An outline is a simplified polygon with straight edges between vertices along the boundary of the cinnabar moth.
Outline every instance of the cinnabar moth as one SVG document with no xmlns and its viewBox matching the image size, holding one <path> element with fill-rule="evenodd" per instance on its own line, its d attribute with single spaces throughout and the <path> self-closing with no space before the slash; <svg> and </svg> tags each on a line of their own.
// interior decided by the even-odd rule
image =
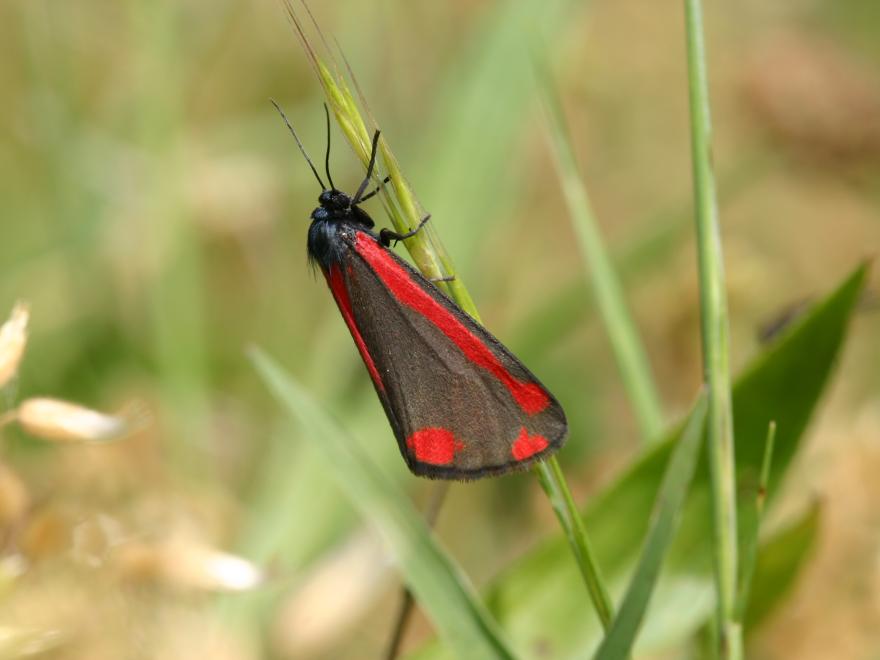
<svg viewBox="0 0 880 660">
<path fill-rule="evenodd" d="M 504 473 L 529 466 L 562 446 L 567 434 L 566 416 L 557 400 L 509 350 L 420 273 L 389 249 L 391 243 L 414 235 L 431 216 L 426 217 L 415 230 L 403 235 L 384 228 L 377 234 L 372 231 L 375 222 L 358 205 L 377 191 L 364 194 L 374 170 L 379 131 L 374 134 L 367 176 L 352 197 L 336 189 L 329 174 L 329 111 L 325 170 L 331 187 L 325 186 L 288 120 L 276 105 L 322 188 L 308 233 L 308 256 L 321 270 L 365 364 L 409 469 L 416 475 L 434 478 L 469 480 Z"/>
</svg>

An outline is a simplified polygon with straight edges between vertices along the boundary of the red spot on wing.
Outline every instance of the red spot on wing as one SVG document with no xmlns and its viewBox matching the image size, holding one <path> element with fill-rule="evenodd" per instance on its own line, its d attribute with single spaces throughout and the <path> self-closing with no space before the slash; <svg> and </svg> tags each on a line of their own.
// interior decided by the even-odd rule
<svg viewBox="0 0 880 660">
<path fill-rule="evenodd" d="M 413 451 L 416 459 L 420 462 L 435 465 L 447 465 L 452 463 L 456 452 L 464 448 L 464 444 L 456 440 L 454 434 L 449 430 L 439 427 L 428 427 L 418 430 L 408 437 L 406 441 L 407 446 Z"/>
<path fill-rule="evenodd" d="M 384 387 L 378 371 L 354 318 L 350 299 L 341 270 L 334 263 L 329 270 L 329 274 L 325 271 L 325 276 L 335 300 L 367 368 L 371 378 L 378 388 L 384 391 Z"/>
<path fill-rule="evenodd" d="M 522 426 L 520 434 L 511 447 L 511 453 L 515 460 L 520 461 L 524 460 L 544 450 L 549 444 L 546 438 L 540 435 L 536 435 L 530 436 L 525 428 Z"/>
<path fill-rule="evenodd" d="M 457 318 L 431 296 L 373 239 L 365 234 L 357 233 L 356 250 L 371 266 L 383 282 L 399 301 L 417 312 L 430 321 L 461 349 L 464 354 L 471 362 L 488 371 L 506 387 L 522 410 L 531 416 L 545 410 L 551 401 L 544 389 L 536 383 L 519 381 L 509 372 L 492 351 Z"/>
</svg>

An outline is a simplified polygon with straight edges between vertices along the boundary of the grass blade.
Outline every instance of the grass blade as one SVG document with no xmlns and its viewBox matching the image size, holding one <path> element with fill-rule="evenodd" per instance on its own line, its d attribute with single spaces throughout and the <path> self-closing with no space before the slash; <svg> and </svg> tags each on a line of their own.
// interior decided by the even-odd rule
<svg viewBox="0 0 880 660">
<path fill-rule="evenodd" d="M 538 76 L 549 126 L 556 167 L 582 255 L 589 272 L 597 305 L 603 319 L 622 378 L 635 412 L 644 441 L 651 442 L 660 440 L 663 428 L 662 410 L 646 354 L 626 305 L 624 294 L 599 230 L 579 170 L 558 99 L 549 74 L 539 65 Z"/>
<path fill-rule="evenodd" d="M 736 459 L 740 481 L 757 483 L 764 455 L 766 431 L 770 420 L 777 420 L 777 432 L 768 483 L 771 500 L 803 444 L 804 432 L 825 391 L 846 338 L 846 331 L 868 276 L 866 263 L 853 270 L 842 283 L 754 360 L 738 378 L 732 395 L 740 438 Z M 488 589 L 490 608 L 521 649 L 550 644 L 560 658 L 596 649 L 603 634 L 597 622 L 585 621 L 581 611 L 591 605 L 586 594 L 569 586 L 580 578 L 576 567 L 568 560 L 569 542 L 560 536 L 540 545 L 505 570 Z M 655 594 L 655 601 L 674 602 L 682 606 L 674 617 L 664 616 L 663 608 L 651 607 L 642 628 L 637 649 L 652 649 L 678 642 L 700 628 L 713 608 L 712 547 L 708 524 L 711 514 L 711 489 L 707 461 L 701 460 L 687 499 L 684 514 Z M 596 497 L 590 501 L 584 512 L 584 522 L 612 595 L 634 567 L 665 468 L 681 430 L 675 430 L 668 439 L 648 450 Z M 764 550 L 762 546 L 757 562 L 748 619 L 758 604 Z M 753 488 L 739 493 L 743 511 L 754 501 Z"/>
<path fill-rule="evenodd" d="M 555 457 L 535 467 L 535 472 L 567 537 L 569 544 L 574 552 L 576 561 L 602 625 L 607 630 L 613 618 L 613 605 L 590 543 L 583 521 L 561 472 L 558 462 Z"/>
<path fill-rule="evenodd" d="M 747 520 L 740 524 L 746 530 L 743 546 L 737 607 L 737 618 L 742 621 L 747 609 L 750 591 L 754 574 L 764 509 L 766 499 L 776 433 L 776 423 L 771 421 L 768 428 L 764 454 L 753 504 Z"/>
<path fill-rule="evenodd" d="M 671 542 L 683 503 L 695 471 L 706 413 L 706 395 L 702 392 L 695 409 L 670 459 L 656 500 L 657 504 L 642 554 L 619 611 L 595 656 L 596 660 L 608 660 L 628 657 L 646 611 L 658 577 L 663 559 Z"/>
<path fill-rule="evenodd" d="M 716 191 L 711 156 L 711 122 L 702 19 L 701 0 L 685 0 L 686 33 L 693 174 L 700 289 L 701 333 L 703 348 L 704 381 L 709 387 L 709 419 L 708 442 L 712 483 L 719 642 L 722 657 L 741 657 L 741 630 L 736 621 L 736 594 L 738 574 L 736 483 L 732 408 L 729 363 L 729 329 Z"/>
<path fill-rule="evenodd" d="M 512 658 L 516 657 L 466 578 L 433 539 L 426 525 L 409 503 L 408 498 L 380 473 L 371 460 L 331 417 L 318 406 L 301 386 L 281 369 L 268 355 L 255 348 L 251 353 L 251 358 L 260 374 L 284 408 L 299 425 L 303 434 L 334 468 L 328 472 L 336 477 L 339 486 L 366 518 L 373 523 L 393 550 L 409 585 L 451 650 L 460 657 L 481 658 Z"/>
</svg>

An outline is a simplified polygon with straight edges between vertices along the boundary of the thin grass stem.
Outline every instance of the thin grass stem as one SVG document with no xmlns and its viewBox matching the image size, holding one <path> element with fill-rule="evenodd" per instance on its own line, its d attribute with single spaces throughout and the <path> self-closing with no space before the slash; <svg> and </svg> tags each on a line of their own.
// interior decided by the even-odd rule
<svg viewBox="0 0 880 660">
<path fill-rule="evenodd" d="M 550 129 L 550 135 L 557 169 L 573 226 L 584 261 L 588 269 L 595 299 L 606 329 L 624 385 L 632 405 L 645 443 L 661 440 L 663 428 L 662 406 L 654 383 L 646 353 L 626 304 L 624 293 L 603 240 L 582 179 L 558 97 L 549 73 L 540 64 L 536 67 Z"/>
<path fill-rule="evenodd" d="M 747 533 L 740 568 L 740 582 L 737 606 L 737 616 L 741 622 L 744 618 L 748 605 L 754 573 L 757 561 L 760 533 L 763 517 L 764 507 L 768 490 L 770 471 L 775 444 L 776 428 L 776 421 L 771 421 L 768 427 L 758 484 L 754 500 L 754 509 L 750 528 Z"/>
<path fill-rule="evenodd" d="M 697 0 L 685 0 L 685 14 L 693 176 L 700 290 L 701 327 L 704 378 L 709 390 L 708 451 L 712 483 L 715 569 L 717 597 L 717 625 L 720 655 L 725 658 L 740 658 L 742 649 L 741 628 L 736 620 L 737 564 L 737 523 L 733 427 L 729 365 L 728 317 L 717 201 L 711 154 L 711 122 L 701 2 Z"/>
<path fill-rule="evenodd" d="M 572 548 L 579 569 L 586 585 L 587 589 L 604 629 L 608 630 L 614 617 L 613 604 L 592 549 L 582 518 L 576 506 L 556 457 L 551 457 L 535 466 L 534 471 L 547 496 Z"/>
<path fill-rule="evenodd" d="M 398 657 L 415 604 L 412 592 L 405 584 L 401 591 L 401 602 L 392 632 L 387 651 L 385 656 L 387 660 L 393 660 Z M 424 518 L 428 527 L 433 529 L 449 490 L 449 481 L 439 481 L 434 484 L 431 490 L 428 504 L 424 513 Z"/>
</svg>

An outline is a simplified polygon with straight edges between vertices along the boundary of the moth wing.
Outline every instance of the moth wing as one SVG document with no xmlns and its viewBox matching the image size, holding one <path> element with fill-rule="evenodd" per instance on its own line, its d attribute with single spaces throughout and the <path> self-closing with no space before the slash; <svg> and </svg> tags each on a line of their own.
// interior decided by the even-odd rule
<svg viewBox="0 0 880 660">
<path fill-rule="evenodd" d="M 380 245 L 372 235 L 357 229 L 346 236 L 347 248 L 327 274 L 329 285 L 363 357 L 407 465 L 416 475 L 452 479 L 473 479 L 523 468 L 562 446 L 568 429 L 561 406 L 538 380 L 505 346 L 401 258 Z"/>
</svg>

